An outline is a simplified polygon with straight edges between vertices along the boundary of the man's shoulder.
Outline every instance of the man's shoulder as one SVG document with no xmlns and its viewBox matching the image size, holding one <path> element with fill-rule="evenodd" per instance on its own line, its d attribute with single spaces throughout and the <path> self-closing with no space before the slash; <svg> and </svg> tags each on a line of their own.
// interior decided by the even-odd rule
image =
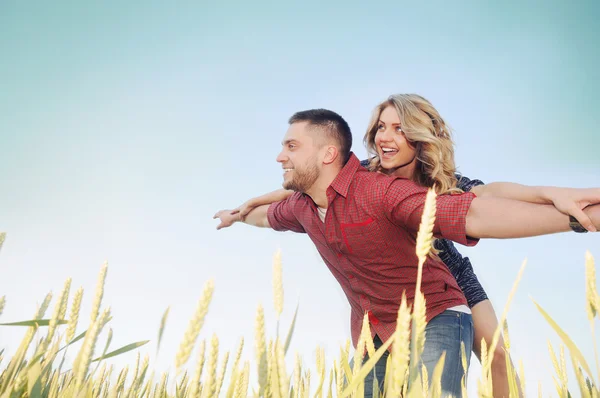
<svg viewBox="0 0 600 398">
<path fill-rule="evenodd" d="M 300 192 L 293 192 L 290 196 L 285 199 L 281 200 L 282 201 L 272 203 L 271 205 L 285 205 L 293 209 L 294 208 L 298 205 L 301 205 L 307 203 L 307 196 L 304 194 Z"/>
<path fill-rule="evenodd" d="M 306 200 L 306 195 L 300 192 L 294 191 L 286 200 L 293 201 L 302 201 Z"/>
</svg>

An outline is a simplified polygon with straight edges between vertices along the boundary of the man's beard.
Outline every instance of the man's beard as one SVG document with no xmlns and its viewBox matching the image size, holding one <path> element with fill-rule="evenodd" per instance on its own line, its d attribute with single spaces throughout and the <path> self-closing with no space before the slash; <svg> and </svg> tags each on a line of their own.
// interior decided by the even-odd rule
<svg viewBox="0 0 600 398">
<path fill-rule="evenodd" d="M 302 169 L 294 168 L 294 175 L 292 179 L 283 183 L 283 188 L 292 191 L 304 193 L 313 186 L 319 176 L 319 171 L 317 165 L 313 163 Z"/>
</svg>

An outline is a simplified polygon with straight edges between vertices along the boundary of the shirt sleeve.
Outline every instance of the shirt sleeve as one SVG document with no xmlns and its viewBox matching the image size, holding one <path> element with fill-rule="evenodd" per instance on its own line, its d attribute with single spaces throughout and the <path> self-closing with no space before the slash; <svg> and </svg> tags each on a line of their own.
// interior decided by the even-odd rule
<svg viewBox="0 0 600 398">
<path fill-rule="evenodd" d="M 389 186 L 385 195 L 385 210 L 392 222 L 417 234 L 420 224 L 427 192 L 427 188 L 422 187 L 409 180 L 396 178 Z M 466 217 L 471 203 L 476 196 L 469 192 L 461 194 L 450 194 L 438 195 L 436 199 L 436 212 L 433 232 L 435 237 L 444 238 L 468 246 L 475 246 L 479 240 L 471 238 L 466 235 Z"/>
<path fill-rule="evenodd" d="M 305 233 L 306 231 L 296 216 L 295 209 L 298 203 L 299 195 L 301 194 L 296 193 L 282 201 L 272 203 L 268 208 L 267 213 L 268 222 L 271 228 L 277 231 L 291 231 L 299 233 Z"/>
</svg>

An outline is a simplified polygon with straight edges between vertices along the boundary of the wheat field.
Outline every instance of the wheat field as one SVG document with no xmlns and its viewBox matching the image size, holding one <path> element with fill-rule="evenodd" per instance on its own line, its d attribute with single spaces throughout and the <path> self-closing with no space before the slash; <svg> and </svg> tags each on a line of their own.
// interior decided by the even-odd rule
<svg viewBox="0 0 600 398">
<path fill-rule="evenodd" d="M 200 298 L 179 345 L 174 361 L 174 373 L 155 374 L 151 369 L 149 354 L 142 358 L 140 352 L 149 341 L 140 341 L 109 351 L 112 335 L 112 329 L 102 345 L 97 339 L 111 321 L 111 309 L 103 307 L 102 302 L 108 267 L 106 262 L 101 268 L 92 301 L 92 309 L 83 332 L 77 333 L 78 324 L 85 323 L 80 311 L 83 295 L 81 287 L 71 295 L 72 280 L 68 278 L 58 296 L 47 295 L 30 320 L 9 323 L 2 318 L 3 308 L 11 303 L 5 296 L 0 297 L 0 326 L 21 326 L 24 330 L 24 337 L 12 358 L 4 358 L 5 347 L 0 347 L 0 398 L 27 397 L 195 397 L 345 397 L 364 397 L 363 380 L 386 350 L 391 347 L 383 391 L 373 390 L 375 397 L 441 397 L 440 386 L 444 357 L 440 361 L 431 376 L 416 367 L 426 339 L 424 317 L 426 302 L 422 293 L 415 296 L 414 307 L 410 308 L 404 296 L 400 298 L 396 333 L 377 350 L 373 347 L 366 313 L 358 346 L 352 351 L 348 339 L 335 358 L 325 358 L 324 348 L 317 347 L 315 367 L 304 366 L 300 355 L 296 354 L 293 369 L 285 369 L 296 318 L 295 314 L 286 334 L 279 335 L 279 321 L 276 334 L 270 337 L 266 334 L 264 309 L 260 304 L 256 310 L 254 338 L 250 349 L 255 359 L 253 370 L 250 361 L 240 361 L 246 345 L 243 338 L 231 353 L 219 344 L 218 336 L 214 335 L 208 340 L 199 338 L 205 320 L 210 320 L 209 309 L 215 289 L 214 280 L 206 281 Z M 575 344 L 542 307 L 534 301 L 536 307 L 562 341 L 557 354 L 550 344 L 549 351 L 555 373 L 555 395 L 562 398 L 577 396 L 594 398 L 600 396 L 597 381 L 588 363 Z M 506 323 L 507 312 L 527 263 L 523 263 L 500 318 L 499 327 L 488 347 L 483 340 L 482 370 L 478 380 L 478 397 L 492 397 L 491 363 L 499 338 L 503 334 L 504 348 L 510 354 L 510 340 Z M 433 224 L 435 217 L 435 194 L 429 191 L 415 248 L 420 261 L 416 292 L 420 292 L 422 266 L 431 249 Z M 600 299 L 596 286 L 594 257 L 587 251 L 585 263 L 586 309 L 593 337 L 596 317 L 600 317 Z M 283 311 L 282 255 L 277 251 L 273 258 L 273 295 L 275 316 L 278 320 Z M 507 359 L 511 397 L 518 397 L 519 383 L 525 383 L 526 377 L 521 366 L 518 372 Z M 137 350 L 136 362 L 119 370 L 107 365 L 106 359 Z M 567 375 L 567 353 L 576 376 L 578 391 L 569 391 Z M 168 317 L 168 309 L 161 317 L 156 344 L 159 349 Z M 75 350 L 73 363 L 66 363 L 66 352 Z M 6 233 L 0 233 L 0 250 L 5 239 Z M 463 396 L 467 396 L 466 381 L 463 377 Z M 251 384 L 251 374 L 257 382 Z M 597 350 L 594 357 L 598 365 Z"/>
</svg>

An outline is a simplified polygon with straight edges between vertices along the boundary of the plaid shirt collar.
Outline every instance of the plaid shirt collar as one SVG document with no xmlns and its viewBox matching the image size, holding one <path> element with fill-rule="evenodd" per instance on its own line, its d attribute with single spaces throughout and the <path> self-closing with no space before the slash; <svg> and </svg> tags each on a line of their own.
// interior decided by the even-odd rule
<svg viewBox="0 0 600 398">
<path fill-rule="evenodd" d="M 333 181 L 330 186 L 333 190 L 345 198 L 347 197 L 348 191 L 351 183 L 357 170 L 361 167 L 359 160 L 353 152 L 351 152 L 350 157 L 348 161 Z"/>
</svg>

